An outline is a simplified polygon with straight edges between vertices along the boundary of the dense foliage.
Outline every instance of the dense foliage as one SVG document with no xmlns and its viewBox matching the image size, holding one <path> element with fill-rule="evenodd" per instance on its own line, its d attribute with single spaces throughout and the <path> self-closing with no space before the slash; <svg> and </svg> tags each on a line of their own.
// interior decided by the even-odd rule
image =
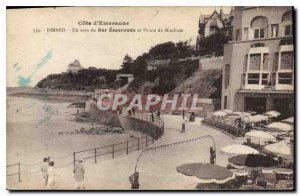
<svg viewBox="0 0 300 196">
<path fill-rule="evenodd" d="M 87 69 L 83 69 L 78 71 L 78 73 L 74 73 L 68 72 L 70 73 L 53 74 L 49 75 L 45 78 L 38 82 L 37 87 L 42 88 L 58 89 L 69 90 L 93 90 L 97 88 L 113 88 L 115 85 L 116 74 L 119 72 L 115 70 L 98 69 L 94 67 L 90 67 Z"/>
</svg>

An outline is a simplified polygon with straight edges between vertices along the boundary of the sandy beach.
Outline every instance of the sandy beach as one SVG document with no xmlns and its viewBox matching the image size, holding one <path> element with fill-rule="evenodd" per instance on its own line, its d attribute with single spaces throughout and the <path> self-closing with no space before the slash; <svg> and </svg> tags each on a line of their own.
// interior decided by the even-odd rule
<svg viewBox="0 0 300 196">
<path fill-rule="evenodd" d="M 7 150 L 7 164 L 13 164 L 21 161 L 21 176 L 22 182 L 17 182 L 17 176 L 7 177 L 7 189 L 44 189 L 42 175 L 40 171 L 40 163 L 45 156 L 50 156 L 55 163 L 56 171 L 56 189 L 73 189 L 74 183 L 72 170 L 73 166 L 72 161 L 73 161 L 72 152 L 87 149 L 103 146 L 125 141 L 131 139 L 129 134 L 84 135 L 68 134 L 60 134 L 63 132 L 72 131 L 81 127 L 89 128 L 96 125 L 89 123 L 81 123 L 74 121 L 74 115 L 78 108 L 68 107 L 71 102 L 56 102 L 50 101 L 46 102 L 38 99 L 14 97 L 9 97 L 7 104 Z M 212 140 L 208 138 L 205 139 L 153 151 L 143 154 L 138 165 L 138 170 L 140 173 L 140 189 L 194 189 L 198 178 L 185 176 L 176 171 L 176 167 L 185 163 L 200 162 L 209 163 L 209 147 L 213 145 Z M 85 185 L 86 189 L 130 189 L 130 184 L 128 178 L 134 171 L 137 158 L 141 152 L 141 150 L 118 156 L 113 159 L 109 156 L 98 159 L 97 164 L 95 164 L 93 159 L 83 161 L 86 169 Z M 228 136 L 214 129 L 202 126 L 199 117 L 195 122 L 187 124 L 187 128 L 185 133 L 180 133 L 181 125 L 181 116 L 167 115 L 161 116 L 165 122 L 165 134 L 158 140 L 154 144 L 150 144 L 149 147 L 162 145 L 191 139 L 210 134 L 216 143 L 217 153 L 217 164 L 223 166 L 227 165 L 227 156 L 219 153 L 218 149 L 234 143 L 241 143 L 243 140 L 235 141 Z M 53 111 L 51 118 L 47 119 L 47 115 L 43 109 L 45 105 L 50 106 Z M 33 166 L 30 164 L 38 164 Z"/>
</svg>

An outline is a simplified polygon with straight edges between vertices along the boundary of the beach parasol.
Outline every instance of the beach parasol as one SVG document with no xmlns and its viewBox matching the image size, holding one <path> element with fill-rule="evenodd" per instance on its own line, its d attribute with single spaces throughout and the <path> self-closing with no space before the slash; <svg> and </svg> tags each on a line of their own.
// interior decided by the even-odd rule
<svg viewBox="0 0 300 196">
<path fill-rule="evenodd" d="M 184 164 L 176 168 L 178 172 L 188 176 L 194 176 L 200 179 L 200 183 L 206 183 L 204 184 L 210 183 L 223 184 L 234 178 L 234 176 L 232 172 L 224 167 L 208 163 L 190 163 L 188 164 Z"/>
<path fill-rule="evenodd" d="M 252 185 L 243 185 L 238 189 L 241 190 L 264 190 L 266 189 L 262 187 L 254 184 L 250 184 Z"/>
<path fill-rule="evenodd" d="M 290 117 L 290 118 L 285 119 L 280 122 L 290 125 L 294 125 L 294 117 Z"/>
<path fill-rule="evenodd" d="M 231 110 L 225 109 L 226 110 L 221 110 L 224 112 L 228 114 L 233 113 Z"/>
<path fill-rule="evenodd" d="M 264 147 L 264 150 L 271 153 L 276 154 L 278 156 L 284 157 L 286 158 L 290 158 L 292 156 L 292 152 L 291 145 L 289 144 L 284 140 L 281 141 L 273 144 L 270 144 Z"/>
<path fill-rule="evenodd" d="M 255 149 L 245 145 L 237 144 L 233 144 L 235 145 L 230 145 L 223 148 L 221 150 L 222 153 L 226 153 L 226 154 L 234 156 L 234 155 L 247 154 L 260 154 L 258 153 L 260 152 Z"/>
<path fill-rule="evenodd" d="M 250 154 L 246 155 L 239 155 L 229 158 L 228 160 L 231 166 L 232 166 L 238 169 L 242 169 L 246 167 L 251 168 L 256 168 L 258 167 L 263 168 L 272 167 L 278 165 L 278 162 L 273 159 L 272 157 L 266 156 L 259 154 Z"/>
<path fill-rule="evenodd" d="M 247 112 L 237 112 L 239 111 L 233 113 L 236 114 L 242 117 L 252 116 L 251 115 L 251 114 Z"/>
<path fill-rule="evenodd" d="M 275 128 L 283 131 L 286 132 L 293 130 L 293 126 L 291 125 L 286 124 L 281 122 L 275 122 L 273 123 L 272 123 L 268 125 L 267 124 L 267 128 Z"/>
<path fill-rule="evenodd" d="M 220 110 L 212 113 L 214 114 L 212 115 L 216 116 L 223 117 L 227 115 L 227 113 L 223 111 Z"/>
<path fill-rule="evenodd" d="M 281 114 L 279 112 L 272 110 L 273 111 L 269 111 L 264 114 L 267 115 L 274 117 L 277 117 Z"/>
<path fill-rule="evenodd" d="M 272 142 L 276 142 L 276 138 L 272 135 L 263 131 L 252 130 L 252 131 L 246 133 L 245 136 L 250 138 L 254 138 L 258 140 L 258 141 L 267 142 L 271 141 Z"/>
</svg>

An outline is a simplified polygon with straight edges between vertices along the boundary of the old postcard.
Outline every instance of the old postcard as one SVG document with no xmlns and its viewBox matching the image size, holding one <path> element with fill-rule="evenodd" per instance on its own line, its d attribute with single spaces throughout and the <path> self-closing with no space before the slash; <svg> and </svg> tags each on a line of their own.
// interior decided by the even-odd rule
<svg viewBox="0 0 300 196">
<path fill-rule="evenodd" d="M 269 7 L 240 6 L 236 7 L 215 6 L 211 7 L 55 7 L 23 8 L 7 7 L 7 76 L 6 185 L 9 190 L 195 190 L 269 190 L 294 190 L 294 145 L 294 108 L 295 84 L 294 59 L 294 8 L 285 6 Z"/>
</svg>

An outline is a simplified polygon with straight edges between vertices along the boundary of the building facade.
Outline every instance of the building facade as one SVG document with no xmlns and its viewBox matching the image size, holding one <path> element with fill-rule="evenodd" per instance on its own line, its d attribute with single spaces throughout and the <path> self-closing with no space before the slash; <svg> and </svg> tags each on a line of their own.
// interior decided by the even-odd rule
<svg viewBox="0 0 300 196">
<path fill-rule="evenodd" d="M 74 62 L 73 62 L 68 65 L 67 72 L 73 73 L 77 73 L 79 70 L 83 69 L 83 68 L 78 60 L 75 59 Z"/>
<path fill-rule="evenodd" d="M 232 34 L 233 8 L 229 14 L 224 14 L 222 8 L 221 8 L 219 12 L 219 14 L 216 10 L 210 15 L 200 15 L 199 22 L 198 30 L 198 34 L 196 44 L 196 49 L 197 51 L 200 47 L 200 40 L 215 34 L 219 31 L 221 31 L 227 37 L 231 38 Z"/>
<path fill-rule="evenodd" d="M 267 111 L 274 110 L 279 111 L 282 117 L 289 117 L 294 115 L 294 56 L 293 33 L 293 11 L 292 7 L 235 7 L 234 14 L 233 40 L 224 46 L 224 53 L 222 91 L 222 98 L 221 108 L 236 111 L 255 111 L 258 113 L 263 113 Z"/>
</svg>

